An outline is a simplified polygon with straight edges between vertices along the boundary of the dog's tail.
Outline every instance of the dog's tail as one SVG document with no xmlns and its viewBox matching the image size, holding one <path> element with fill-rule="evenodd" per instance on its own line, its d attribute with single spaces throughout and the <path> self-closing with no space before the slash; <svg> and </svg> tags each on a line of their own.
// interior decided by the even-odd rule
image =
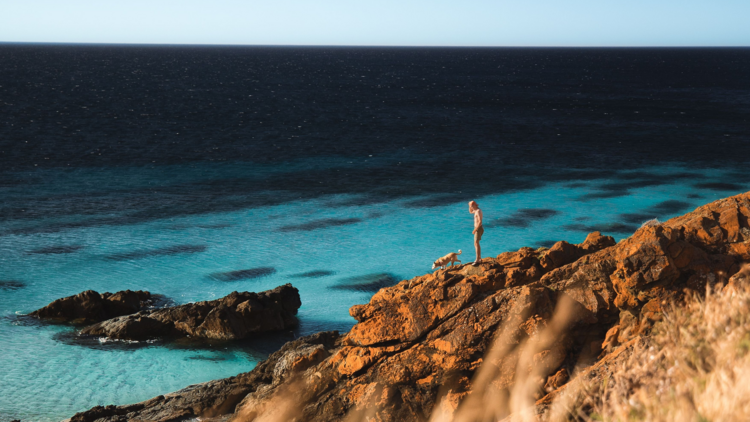
<svg viewBox="0 0 750 422">
<path fill-rule="evenodd" d="M 461 255 L 462 253 L 462 252 L 459 248 L 458 253 L 457 255 Z"/>
</svg>

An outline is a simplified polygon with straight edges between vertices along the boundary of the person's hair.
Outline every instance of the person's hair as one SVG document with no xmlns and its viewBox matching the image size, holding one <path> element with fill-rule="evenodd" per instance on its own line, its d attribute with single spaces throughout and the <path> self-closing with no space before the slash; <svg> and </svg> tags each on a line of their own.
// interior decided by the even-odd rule
<svg viewBox="0 0 750 422">
<path fill-rule="evenodd" d="M 479 208 L 477 203 L 473 200 L 469 202 L 469 204 L 470 206 L 478 209 Z"/>
</svg>

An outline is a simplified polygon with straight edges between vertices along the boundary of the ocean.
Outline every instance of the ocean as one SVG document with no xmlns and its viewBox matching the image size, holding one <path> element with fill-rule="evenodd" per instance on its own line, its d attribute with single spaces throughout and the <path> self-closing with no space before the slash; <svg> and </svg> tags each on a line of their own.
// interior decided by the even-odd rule
<svg viewBox="0 0 750 422">
<path fill-rule="evenodd" d="M 367 301 L 378 288 L 429 272 L 434 259 L 461 248 L 464 264 L 474 259 L 468 201 L 476 199 L 485 214 L 484 257 L 525 246 L 549 246 L 559 239 L 577 243 L 595 229 L 622 240 L 649 219 L 665 220 L 719 198 L 747 191 L 750 180 L 750 48 L 611 49 L 133 46 L 0 44 L 0 377 L 0 421 L 57 421 L 97 405 L 135 403 L 194 384 L 246 372 L 287 340 L 322 330 L 347 331 L 354 323 L 348 307 Z M 59 298 L 90 289 L 98 291 L 147 290 L 178 304 L 219 298 L 233 291 L 262 291 L 286 283 L 300 289 L 299 328 L 239 342 L 110 342 L 76 337 L 74 326 L 42 324 L 22 316 Z M 226 276 L 243 269 L 243 277 Z"/>
</svg>

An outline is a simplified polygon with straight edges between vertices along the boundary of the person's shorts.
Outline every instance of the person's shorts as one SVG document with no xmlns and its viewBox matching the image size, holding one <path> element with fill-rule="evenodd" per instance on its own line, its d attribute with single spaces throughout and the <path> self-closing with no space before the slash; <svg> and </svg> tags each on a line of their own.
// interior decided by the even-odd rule
<svg viewBox="0 0 750 422">
<path fill-rule="evenodd" d="M 474 240 L 475 242 L 480 241 L 484 232 L 483 226 L 480 226 L 474 234 Z"/>
</svg>

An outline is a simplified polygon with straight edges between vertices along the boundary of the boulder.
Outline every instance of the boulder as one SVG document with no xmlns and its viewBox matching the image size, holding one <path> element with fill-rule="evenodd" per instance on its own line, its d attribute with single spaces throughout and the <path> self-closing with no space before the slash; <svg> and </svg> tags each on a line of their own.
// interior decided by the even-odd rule
<svg viewBox="0 0 750 422">
<path fill-rule="evenodd" d="M 301 304 L 298 291 L 290 283 L 277 288 L 259 293 L 245 292 L 233 292 L 223 298 L 211 301 L 204 301 L 148 311 L 143 311 L 106 320 L 83 329 L 80 334 L 122 340 L 143 340 L 167 337 L 186 337 L 225 340 L 243 339 L 253 334 L 290 328 L 297 325 L 296 313 Z"/>
<path fill-rule="evenodd" d="M 88 324 L 98 322 L 123 315 L 135 313 L 151 304 L 152 296 L 149 292 L 125 290 L 113 294 L 106 292 L 101 294 L 92 290 L 88 290 L 75 295 L 55 300 L 48 305 L 29 314 L 33 317 L 59 322 L 65 322 L 77 324 Z"/>
</svg>

